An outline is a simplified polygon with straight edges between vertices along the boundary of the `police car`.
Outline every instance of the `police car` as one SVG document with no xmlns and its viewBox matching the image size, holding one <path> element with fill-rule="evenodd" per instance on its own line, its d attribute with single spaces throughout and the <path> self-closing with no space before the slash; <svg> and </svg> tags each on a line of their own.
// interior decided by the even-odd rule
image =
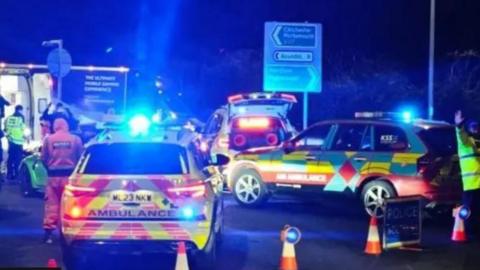
<svg viewBox="0 0 480 270">
<path fill-rule="evenodd" d="M 397 114 L 376 112 L 372 113 L 358 113 L 356 119 L 326 121 L 315 124 L 295 137 L 276 147 L 266 147 L 248 150 L 237 155 L 229 166 L 228 177 L 228 186 L 232 191 L 237 202 L 246 206 L 257 206 L 263 203 L 279 188 L 285 188 L 293 190 L 316 190 L 327 192 L 348 193 L 358 195 L 361 199 L 367 212 L 371 215 L 382 216 L 385 199 L 400 196 L 420 195 L 424 197 L 429 209 L 438 209 L 437 206 L 452 204 L 458 200 L 460 192 L 460 179 L 454 127 L 445 122 L 414 119 L 407 113 L 399 119 Z"/>
<path fill-rule="evenodd" d="M 208 120 L 200 134 L 199 147 L 206 153 L 223 154 L 231 157 L 240 151 L 243 151 L 249 148 L 265 146 L 275 146 L 280 144 L 285 140 L 293 136 L 296 132 L 295 128 L 291 125 L 287 117 L 288 112 L 297 101 L 295 96 L 286 94 L 276 93 L 251 93 L 234 95 L 228 98 L 228 104 L 216 110 Z"/>
<path fill-rule="evenodd" d="M 149 120 L 141 115 L 130 120 L 131 131 L 117 130 L 105 131 L 88 145 L 65 189 L 61 205 L 61 235 L 64 260 L 68 269 L 84 269 L 90 260 L 104 253 L 160 252 L 165 253 L 174 253 L 179 242 L 185 242 L 188 252 L 195 258 L 193 262 L 199 268 L 212 269 L 215 260 L 216 246 L 221 236 L 223 225 L 223 201 L 221 195 L 222 176 L 212 166 L 226 165 L 228 158 L 219 155 L 215 161 L 208 161 L 208 170 L 204 170 L 205 161 L 199 158 L 196 147 L 192 143 L 192 136 L 187 133 L 150 125 Z"/>
</svg>

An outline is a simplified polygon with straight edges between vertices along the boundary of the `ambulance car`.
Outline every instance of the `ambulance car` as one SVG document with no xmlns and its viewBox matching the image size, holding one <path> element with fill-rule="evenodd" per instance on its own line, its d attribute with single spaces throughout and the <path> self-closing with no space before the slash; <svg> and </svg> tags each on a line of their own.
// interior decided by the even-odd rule
<svg viewBox="0 0 480 270">
<path fill-rule="evenodd" d="M 322 192 L 330 192 L 358 195 L 369 215 L 383 216 L 385 199 L 400 196 L 422 196 L 429 210 L 458 202 L 461 187 L 454 126 L 445 122 L 416 119 L 402 119 L 393 114 L 378 112 L 358 113 L 354 119 L 324 121 L 313 125 L 295 137 L 278 146 L 251 149 L 238 154 L 229 166 L 228 185 L 238 203 L 245 206 L 257 206 L 265 202 L 277 189 L 287 189 L 298 191 L 307 189 Z"/>
<path fill-rule="evenodd" d="M 65 264 L 70 269 L 86 269 L 95 257 L 117 253 L 130 254 L 134 252 L 157 253 L 175 253 L 179 242 L 185 242 L 188 254 L 197 269 L 214 269 L 217 243 L 220 240 L 223 228 L 223 201 L 221 195 L 223 177 L 213 166 L 225 165 L 228 161 L 227 157 L 219 155 L 215 157 L 216 161 L 204 161 L 192 141 L 192 136 L 187 133 L 150 125 L 147 118 L 138 115 L 130 121 L 131 131 L 123 130 L 105 131 L 88 145 L 68 183 L 62 198 L 61 211 L 61 224 L 62 246 Z"/>
</svg>

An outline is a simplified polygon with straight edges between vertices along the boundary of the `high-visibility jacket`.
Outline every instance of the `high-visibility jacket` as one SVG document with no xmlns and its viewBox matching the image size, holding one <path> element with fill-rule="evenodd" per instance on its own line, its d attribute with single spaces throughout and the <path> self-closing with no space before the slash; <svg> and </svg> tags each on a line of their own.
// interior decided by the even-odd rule
<svg viewBox="0 0 480 270">
<path fill-rule="evenodd" d="M 24 132 L 25 126 L 23 118 L 20 116 L 12 115 L 8 117 L 7 117 L 5 121 L 5 128 L 7 139 L 11 142 L 16 144 L 21 145 L 24 143 Z"/>
<path fill-rule="evenodd" d="M 458 151 L 459 158 L 462 175 L 463 189 L 465 191 L 480 189 L 480 150 L 476 143 L 475 139 L 467 133 L 463 127 L 457 127 L 456 132 Z"/>
<path fill-rule="evenodd" d="M 57 119 L 55 122 L 55 133 L 45 137 L 42 148 L 41 157 L 48 170 L 49 176 L 62 176 L 69 175 L 73 170 L 83 151 L 83 146 L 81 140 L 78 136 L 69 133 L 68 129 L 68 125 L 64 119 Z"/>
</svg>

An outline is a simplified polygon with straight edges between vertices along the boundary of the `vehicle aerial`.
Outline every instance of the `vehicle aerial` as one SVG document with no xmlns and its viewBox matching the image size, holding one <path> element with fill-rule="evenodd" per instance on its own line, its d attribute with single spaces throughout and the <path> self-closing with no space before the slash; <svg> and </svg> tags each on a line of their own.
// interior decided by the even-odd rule
<svg viewBox="0 0 480 270">
<path fill-rule="evenodd" d="M 73 132 L 83 135 L 84 128 L 94 123 L 102 122 L 105 116 L 113 116 L 105 114 L 109 108 L 116 112 L 114 116 L 118 116 L 124 111 L 126 103 L 126 81 L 128 74 L 128 68 L 118 67 L 72 66 L 70 73 L 63 78 L 63 88 L 67 89 L 60 98 L 55 94 L 56 86 L 55 77 L 49 73 L 46 65 L 0 63 L 0 94 L 11 104 L 5 108 L 5 116 L 13 113 L 15 105 L 20 104 L 24 107 L 26 127 L 25 137 L 27 138 L 24 145 L 25 157 L 20 164 L 19 173 L 22 194 L 29 195 L 44 191 L 46 178 L 46 171 L 39 159 L 38 152 L 42 140 L 41 123 L 41 116 L 52 102 L 61 102 L 72 111 L 79 122 L 79 130 Z M 2 139 L 3 149 L 8 149 L 6 138 Z"/>
<path fill-rule="evenodd" d="M 286 94 L 276 93 L 252 93 L 235 95 L 228 97 L 228 104 L 218 109 L 211 115 L 200 134 L 199 145 L 204 152 L 214 154 L 223 154 L 231 157 L 238 152 L 254 147 L 279 145 L 285 140 L 296 134 L 296 130 L 291 124 L 287 117 L 288 112 L 297 101 L 295 96 Z"/>
<path fill-rule="evenodd" d="M 90 260 L 99 254 L 118 253 L 130 253 L 134 251 L 143 251 L 147 253 L 175 253 L 179 241 L 185 242 L 187 252 L 193 256 L 196 267 L 200 269 L 213 269 L 217 243 L 221 238 L 223 227 L 223 205 L 222 192 L 223 177 L 214 166 L 226 165 L 228 157 L 218 155 L 215 161 L 204 161 L 192 140 L 194 136 L 190 133 L 149 124 L 149 120 L 141 116 L 134 116 L 130 122 L 131 130 L 121 129 L 102 132 L 96 139 L 89 143 L 75 170 L 71 176 L 63 194 L 61 208 L 61 238 L 64 261 L 68 269 L 84 269 Z"/>
<path fill-rule="evenodd" d="M 357 113 L 357 119 L 324 121 L 313 125 L 293 138 L 276 147 L 266 147 L 248 150 L 237 155 L 229 166 L 228 179 L 228 186 L 232 191 L 237 202 L 246 206 L 257 206 L 263 203 L 279 188 L 284 188 L 296 190 L 315 189 L 325 192 L 337 192 L 358 195 L 363 203 L 365 209 L 370 215 L 383 216 L 384 199 L 393 197 L 420 195 L 425 198 L 427 209 L 436 209 L 440 206 L 456 203 L 459 198 L 461 188 L 454 126 L 444 122 L 413 119 L 407 114 L 405 121 L 397 119 L 396 114 L 376 112 L 374 113 Z"/>
</svg>

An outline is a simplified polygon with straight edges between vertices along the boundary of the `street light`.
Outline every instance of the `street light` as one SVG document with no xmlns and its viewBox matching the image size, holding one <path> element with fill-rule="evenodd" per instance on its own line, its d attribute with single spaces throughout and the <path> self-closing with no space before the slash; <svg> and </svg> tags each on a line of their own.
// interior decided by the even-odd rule
<svg viewBox="0 0 480 270">
<path fill-rule="evenodd" d="M 432 120 L 434 113 L 434 72 L 435 40 L 435 0 L 430 0 L 430 20 L 429 43 L 429 56 L 428 79 L 428 119 Z"/>
<path fill-rule="evenodd" d="M 58 57 L 58 65 L 57 84 L 57 97 L 60 101 L 61 100 L 62 92 L 62 85 L 61 66 L 61 57 Z M 43 47 L 57 47 L 59 50 L 60 54 L 63 49 L 63 40 L 61 39 L 55 39 L 51 40 L 43 41 L 42 44 Z"/>
</svg>

